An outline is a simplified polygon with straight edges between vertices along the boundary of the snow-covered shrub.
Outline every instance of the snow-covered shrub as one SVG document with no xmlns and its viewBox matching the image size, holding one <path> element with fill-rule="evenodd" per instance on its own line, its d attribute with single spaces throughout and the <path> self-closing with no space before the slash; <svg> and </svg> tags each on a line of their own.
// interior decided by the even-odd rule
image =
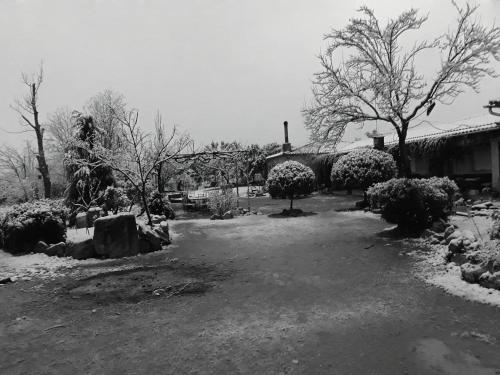
<svg viewBox="0 0 500 375">
<path fill-rule="evenodd" d="M 0 230 L 2 234 L 1 238 L 2 242 L 1 247 L 13 253 L 28 251 L 32 250 L 35 245 L 38 241 L 43 241 L 49 244 L 57 243 L 65 240 L 66 236 L 66 219 L 69 212 L 61 200 L 54 201 L 48 200 L 37 201 L 15 205 L 4 211 L 0 219 Z"/>
<path fill-rule="evenodd" d="M 221 190 L 215 190 L 210 192 L 208 202 L 208 207 L 211 212 L 216 215 L 222 216 L 228 211 L 235 209 L 237 204 L 237 198 L 232 189 L 223 189 Z"/>
<path fill-rule="evenodd" d="M 333 165 L 331 172 L 331 177 L 333 185 L 339 185 L 348 189 L 359 188 L 364 191 L 373 184 L 386 181 L 396 176 L 397 170 L 396 164 L 391 154 L 382 151 L 368 148 L 353 151 L 339 158 Z"/>
<path fill-rule="evenodd" d="M 417 231 L 431 226 L 433 222 L 441 218 L 446 218 L 451 212 L 453 197 L 458 190 L 458 188 L 454 183 L 447 179 L 434 178 L 428 179 L 418 179 L 396 178 L 388 181 L 376 184 L 369 188 L 367 192 L 371 208 L 380 208 L 382 213 L 382 217 L 389 222 L 397 224 L 399 228 L 408 231 Z"/>
<path fill-rule="evenodd" d="M 102 208 L 106 211 L 111 211 L 115 214 L 120 211 L 124 211 L 130 206 L 131 202 L 127 196 L 125 191 L 123 188 L 111 186 L 108 186 L 105 191 L 103 195 L 103 199 L 104 203 Z"/>
<path fill-rule="evenodd" d="M 165 215 L 169 219 L 175 219 L 175 213 L 170 204 L 170 203 L 166 197 L 163 197 L 161 193 L 157 191 L 152 191 L 148 197 L 148 206 L 151 214 L 158 215 Z"/>
<path fill-rule="evenodd" d="M 267 184 L 268 191 L 271 197 L 285 197 L 290 199 L 290 209 L 293 209 L 293 200 L 296 196 L 311 194 L 314 188 L 315 175 L 311 168 L 297 161 L 285 161 L 272 168 L 268 175 Z"/>
</svg>

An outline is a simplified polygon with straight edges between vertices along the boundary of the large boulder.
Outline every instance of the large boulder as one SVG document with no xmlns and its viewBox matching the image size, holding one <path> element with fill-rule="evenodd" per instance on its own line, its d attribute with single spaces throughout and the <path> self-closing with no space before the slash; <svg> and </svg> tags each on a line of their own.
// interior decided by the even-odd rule
<svg viewBox="0 0 500 375">
<path fill-rule="evenodd" d="M 484 287 L 500 290 L 500 271 L 498 272 L 493 273 L 487 272 L 483 273 L 479 278 L 479 284 Z"/>
<path fill-rule="evenodd" d="M 101 215 L 101 208 L 99 207 L 93 207 L 89 208 L 86 214 L 87 221 L 87 225 L 90 227 L 92 227 L 96 219 L 100 217 Z"/>
<path fill-rule="evenodd" d="M 152 228 L 143 222 L 139 221 L 137 224 L 138 230 L 139 246 L 141 254 L 142 253 L 157 251 L 162 249 L 162 244 L 163 240 L 159 234 Z"/>
<path fill-rule="evenodd" d="M 462 278 L 466 281 L 470 283 L 474 283 L 478 282 L 478 281 L 482 274 L 483 274 L 487 271 L 483 265 L 476 264 L 466 263 L 461 265 L 461 272 Z"/>
<path fill-rule="evenodd" d="M 68 242 L 66 246 L 65 253 L 66 256 L 69 256 L 79 260 L 97 257 L 92 239 L 88 239 L 83 241 L 77 242 Z"/>
<path fill-rule="evenodd" d="M 60 257 L 65 256 L 66 250 L 66 244 L 65 242 L 61 242 L 59 243 L 50 245 L 44 253 L 50 256 L 58 256 Z"/>
<path fill-rule="evenodd" d="M 87 214 L 86 212 L 81 212 L 77 214 L 76 217 L 75 225 L 77 229 L 86 228 L 88 227 Z"/>
<path fill-rule="evenodd" d="M 32 251 L 35 253 L 45 253 L 47 249 L 49 246 L 43 241 L 38 241 Z"/>
<path fill-rule="evenodd" d="M 139 253 L 139 246 L 135 215 L 127 213 L 123 213 L 117 215 L 102 217 L 95 220 L 94 225 L 94 236 L 93 238 L 95 250 L 98 255 L 111 258 L 117 258 L 135 255 Z"/>
</svg>

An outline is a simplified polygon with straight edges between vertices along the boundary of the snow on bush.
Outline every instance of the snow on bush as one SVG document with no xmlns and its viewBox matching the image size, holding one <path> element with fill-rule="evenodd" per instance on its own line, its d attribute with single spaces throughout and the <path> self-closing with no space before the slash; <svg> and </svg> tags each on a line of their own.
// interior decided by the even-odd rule
<svg viewBox="0 0 500 375">
<path fill-rule="evenodd" d="M 293 198 L 300 195 L 306 195 L 312 193 L 314 188 L 315 176 L 311 168 L 297 161 L 287 161 L 273 167 L 269 173 L 267 181 L 267 187 L 271 197 L 277 197 L 288 198 L 291 200 L 290 209 L 293 208 Z"/>
<path fill-rule="evenodd" d="M 237 198 L 232 189 L 223 189 L 221 190 L 215 190 L 210 192 L 208 202 L 208 207 L 212 213 L 216 215 L 223 216 L 227 212 L 236 208 L 237 202 Z"/>
<path fill-rule="evenodd" d="M 165 215 L 169 219 L 175 219 L 175 213 L 169 202 L 167 198 L 163 196 L 160 192 L 154 191 L 149 194 L 148 199 L 148 206 L 151 214 L 158 215 Z"/>
<path fill-rule="evenodd" d="M 414 179 L 398 178 L 374 185 L 368 189 L 367 194 L 372 208 L 380 208 L 382 211 L 382 217 L 389 222 L 397 224 L 400 229 L 415 231 L 429 227 L 433 222 L 441 218 L 446 218 L 451 211 L 453 199 L 458 190 L 457 185 L 452 181 L 446 178 Z"/>
<path fill-rule="evenodd" d="M 111 186 L 108 186 L 105 191 L 103 195 L 103 209 L 106 211 L 111 211 L 115 214 L 120 211 L 124 211 L 130 206 L 131 202 L 127 196 L 125 191 L 123 188 Z"/>
<path fill-rule="evenodd" d="M 47 243 L 57 243 L 65 240 L 66 234 L 66 220 L 68 212 L 62 201 L 40 200 L 39 201 L 31 202 L 15 205 L 4 211 L 0 219 L 0 233 L 1 247 L 13 253 L 18 252 L 31 251 L 38 241 L 43 241 Z"/>
<path fill-rule="evenodd" d="M 373 184 L 386 181 L 396 176 L 397 168 L 392 155 L 382 151 L 367 148 L 353 151 L 339 158 L 333 165 L 331 172 L 331 178 L 333 183 L 349 189 L 358 188 L 365 190 Z"/>
</svg>

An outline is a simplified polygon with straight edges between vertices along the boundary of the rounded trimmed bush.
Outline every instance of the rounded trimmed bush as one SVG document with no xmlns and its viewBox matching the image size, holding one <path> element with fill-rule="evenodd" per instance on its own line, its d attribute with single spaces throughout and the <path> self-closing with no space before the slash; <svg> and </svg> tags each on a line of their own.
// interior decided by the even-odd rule
<svg viewBox="0 0 500 375">
<path fill-rule="evenodd" d="M 376 184 L 369 188 L 367 192 L 371 208 L 380 208 L 383 218 L 389 222 L 397 224 L 400 229 L 410 232 L 415 232 L 430 227 L 433 222 L 441 218 L 446 218 L 451 211 L 453 202 L 454 195 L 458 192 L 458 186 L 446 177 L 444 178 L 417 179 L 395 178 L 388 181 Z"/>
<path fill-rule="evenodd" d="M 269 193 L 272 197 L 277 197 L 288 198 L 291 200 L 290 209 L 293 209 L 293 199 L 297 196 L 310 194 L 314 189 L 315 175 L 311 168 L 297 161 L 285 161 L 272 168 L 268 175 L 267 186 Z"/>
<path fill-rule="evenodd" d="M 0 227 L 2 243 L 0 245 L 6 250 L 13 253 L 31 251 L 38 241 L 43 241 L 49 244 L 53 244 L 65 241 L 66 237 L 66 222 L 68 211 L 61 201 L 41 200 L 40 201 L 30 202 L 12 206 L 3 214 L 0 220 Z"/>
<path fill-rule="evenodd" d="M 349 189 L 356 188 L 360 188 L 364 191 L 373 184 L 386 181 L 396 176 L 397 170 L 396 163 L 391 155 L 382 151 L 368 148 L 353 151 L 339 158 L 333 165 L 331 172 L 331 179 L 333 184 L 339 185 Z"/>
</svg>

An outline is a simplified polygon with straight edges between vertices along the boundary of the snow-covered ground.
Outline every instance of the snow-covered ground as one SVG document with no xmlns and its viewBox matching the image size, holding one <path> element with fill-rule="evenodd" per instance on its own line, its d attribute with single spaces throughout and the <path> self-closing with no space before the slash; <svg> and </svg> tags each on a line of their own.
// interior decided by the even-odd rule
<svg viewBox="0 0 500 375">
<path fill-rule="evenodd" d="M 500 307 L 500 291 L 482 287 L 477 284 L 471 284 L 463 280 L 462 281 L 460 267 L 452 263 L 445 263 L 445 256 L 447 251 L 446 246 L 440 245 L 431 245 L 425 244 L 423 240 L 416 240 L 417 244 L 422 247 L 429 247 L 429 251 L 418 250 L 411 253 L 417 261 L 414 269 L 417 276 L 424 280 L 427 283 L 442 288 L 448 293 L 468 300 Z"/>
</svg>

